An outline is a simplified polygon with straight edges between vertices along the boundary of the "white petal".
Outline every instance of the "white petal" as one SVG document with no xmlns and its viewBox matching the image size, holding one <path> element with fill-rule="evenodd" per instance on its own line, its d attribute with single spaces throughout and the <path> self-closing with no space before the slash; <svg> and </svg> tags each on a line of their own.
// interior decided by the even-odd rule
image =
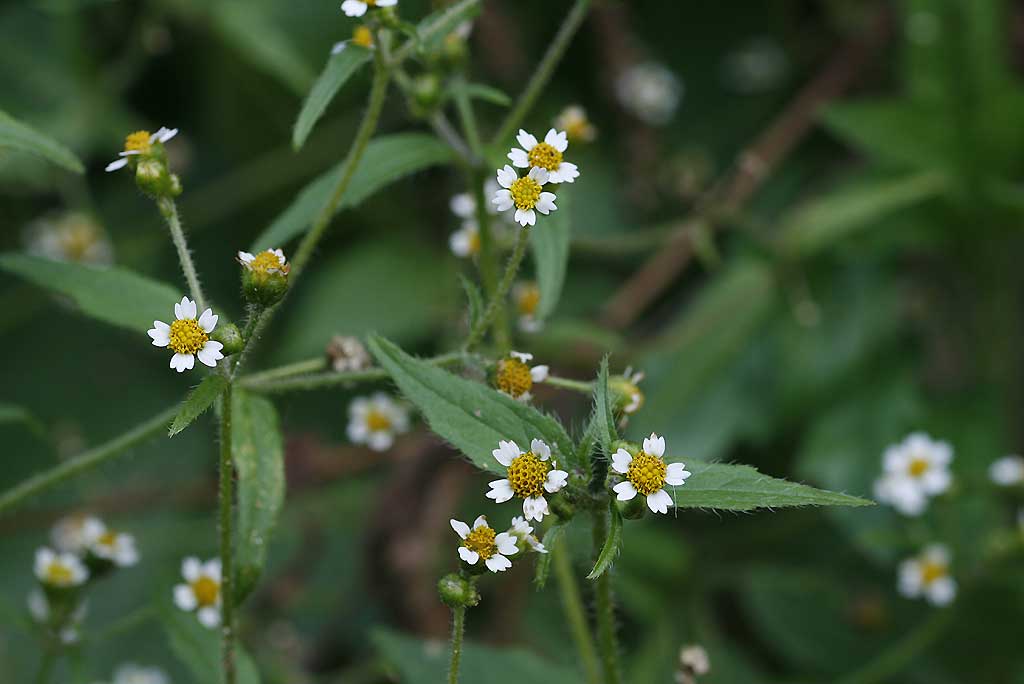
<svg viewBox="0 0 1024 684">
<path fill-rule="evenodd" d="M 461 218 L 472 218 L 475 214 L 476 206 L 473 197 L 467 193 L 461 193 L 452 197 L 450 201 L 450 209 L 455 215 Z"/>
<path fill-rule="evenodd" d="M 515 219 L 522 227 L 535 225 L 536 221 L 536 217 L 535 212 L 531 209 L 527 210 L 517 209 L 515 213 Z"/>
<path fill-rule="evenodd" d="M 398 0 L 377 0 L 377 7 L 384 7 L 393 6 L 397 5 Z"/>
<path fill-rule="evenodd" d="M 170 367 L 180 373 L 194 367 L 195 357 L 191 354 L 185 354 L 175 353 L 170 360 Z"/>
<path fill-rule="evenodd" d="M 486 567 L 493 572 L 501 572 L 511 567 L 511 562 L 506 557 L 499 554 L 495 554 L 486 560 L 485 563 Z"/>
<path fill-rule="evenodd" d="M 546 184 L 549 180 L 549 172 L 546 170 L 539 167 L 532 167 L 528 175 L 531 178 L 541 185 Z"/>
<path fill-rule="evenodd" d="M 643 442 L 643 450 L 648 454 L 659 457 L 663 457 L 665 449 L 665 441 L 663 437 L 658 437 L 656 434 L 652 433 L 649 438 L 645 438 Z"/>
<path fill-rule="evenodd" d="M 667 465 L 666 478 L 666 483 L 675 486 L 682 485 L 691 474 L 688 470 L 687 472 L 683 463 L 672 463 Z"/>
<path fill-rule="evenodd" d="M 613 488 L 617 495 L 617 499 L 620 500 L 625 501 L 633 499 L 638 494 L 635 488 L 630 481 L 625 481 L 616 485 Z"/>
<path fill-rule="evenodd" d="M 172 129 L 162 128 L 161 131 L 158 131 L 158 141 L 161 143 L 165 143 L 167 142 L 176 136 L 178 132 L 178 128 Z"/>
<path fill-rule="evenodd" d="M 573 183 L 575 179 L 579 176 L 578 168 L 575 164 L 567 162 L 562 162 L 556 171 L 551 173 L 550 183 Z"/>
<path fill-rule="evenodd" d="M 495 539 L 495 543 L 500 554 L 512 555 L 518 552 L 518 548 L 516 542 L 516 538 L 507 532 L 503 532 L 496 535 Z"/>
<path fill-rule="evenodd" d="M 365 3 L 358 0 L 345 0 L 341 6 L 342 11 L 348 16 L 353 17 L 359 17 L 366 13 L 367 9 L 367 5 Z"/>
<path fill-rule="evenodd" d="M 514 206 L 514 202 L 511 195 L 510 190 L 502 189 L 496 192 L 492 200 L 492 204 L 494 204 L 498 211 L 506 211 Z"/>
<path fill-rule="evenodd" d="M 202 567 L 202 574 L 213 579 L 219 583 L 221 579 L 221 562 L 219 558 L 214 558 L 207 561 Z"/>
<path fill-rule="evenodd" d="M 566 484 L 568 476 L 568 472 L 561 470 L 552 470 L 549 472 L 543 488 L 550 493 L 554 493 L 563 488 Z"/>
<path fill-rule="evenodd" d="M 545 461 L 550 458 L 550 448 L 544 441 L 537 439 L 533 439 L 531 442 L 531 450 L 540 460 Z"/>
<path fill-rule="evenodd" d="M 567 135 L 564 131 L 560 133 L 551 127 L 545 136 L 545 142 L 561 152 L 563 152 L 567 149 L 568 143 Z"/>
<path fill-rule="evenodd" d="M 539 143 L 536 137 L 522 129 L 520 129 L 516 137 L 517 141 L 524 150 L 529 151 Z"/>
<path fill-rule="evenodd" d="M 473 528 L 475 529 L 487 526 L 487 521 L 485 515 L 481 515 L 476 519 L 474 521 Z"/>
<path fill-rule="evenodd" d="M 499 441 L 499 448 L 492 451 L 492 454 L 499 463 L 504 466 L 509 466 L 514 458 L 518 457 L 522 452 L 518 446 L 514 441 L 509 440 L 507 441 Z"/>
<path fill-rule="evenodd" d="M 512 148 L 507 156 L 515 167 L 526 168 L 530 165 L 527 152 L 518 148 Z"/>
<path fill-rule="evenodd" d="M 200 361 L 204 364 L 210 367 L 215 367 L 217 361 L 224 358 L 224 355 L 222 354 L 223 344 L 219 342 L 210 340 L 206 342 L 201 350 L 197 354 Z"/>
<path fill-rule="evenodd" d="M 179 584 L 174 587 L 173 594 L 175 605 L 180 609 L 184 611 L 192 611 L 197 607 L 198 602 L 193 590 L 189 585 L 183 584 Z"/>
<path fill-rule="evenodd" d="M 219 316 L 212 313 L 212 309 L 207 308 L 198 319 L 198 323 L 205 333 L 209 333 L 213 331 L 217 323 Z"/>
<path fill-rule="evenodd" d="M 158 321 L 154 321 L 154 328 L 148 330 L 147 334 L 151 337 L 153 345 L 159 347 L 167 347 L 169 344 L 169 326 Z"/>
<path fill-rule="evenodd" d="M 542 382 L 546 380 L 549 374 L 549 367 L 546 365 L 540 365 L 532 368 L 530 372 L 531 378 L 534 383 Z"/>
<path fill-rule="evenodd" d="M 187 557 L 182 561 L 181 571 L 182 575 L 187 582 L 192 583 L 199 579 L 202 571 L 202 565 L 197 557 Z"/>
<path fill-rule="evenodd" d="M 105 168 L 105 172 L 110 172 L 118 170 L 126 166 L 129 160 L 125 157 L 122 157 L 108 164 Z"/>
<path fill-rule="evenodd" d="M 955 580 L 949 577 L 943 577 L 934 581 L 927 587 L 926 592 L 927 598 L 933 605 L 940 606 L 945 606 L 952 602 L 956 595 L 957 587 Z"/>
<path fill-rule="evenodd" d="M 543 519 L 543 515 L 549 513 L 547 500 L 542 496 L 524 499 L 523 507 L 524 515 L 527 520 L 535 520 L 539 522 Z"/>
<path fill-rule="evenodd" d="M 536 209 L 546 215 L 558 208 L 555 204 L 556 197 L 553 193 L 547 192 L 541 192 L 537 200 Z"/>
<path fill-rule="evenodd" d="M 612 455 L 612 469 L 621 474 L 626 474 L 633 459 L 633 457 L 624 449 L 620 448 Z"/>
<path fill-rule="evenodd" d="M 452 529 L 458 534 L 460 538 L 465 539 L 468 534 L 469 534 L 470 530 L 469 526 L 464 522 L 453 519 L 451 519 L 450 522 Z"/>
<path fill-rule="evenodd" d="M 514 350 L 509 352 L 510 356 L 523 362 L 527 363 L 533 359 L 533 355 L 529 353 L 519 352 Z"/>
<path fill-rule="evenodd" d="M 460 558 L 469 564 L 474 565 L 479 559 L 479 554 L 476 552 L 469 549 L 464 546 L 459 546 L 458 551 Z"/>
<path fill-rule="evenodd" d="M 663 489 L 661 489 L 656 492 L 647 496 L 647 502 L 650 509 L 656 513 L 667 513 L 668 508 L 673 502 L 670 495 Z"/>
<path fill-rule="evenodd" d="M 497 503 L 502 503 L 508 501 L 515 495 L 511 488 L 509 480 L 505 479 L 489 482 L 490 491 L 486 493 L 486 497 L 492 499 Z"/>
<path fill-rule="evenodd" d="M 196 302 L 186 297 L 183 297 L 181 303 L 180 310 L 182 314 L 181 318 L 188 319 L 196 319 L 197 311 Z M 176 314 L 178 310 L 176 306 Z"/>
<path fill-rule="evenodd" d="M 204 626 L 210 629 L 216 628 L 220 623 L 221 616 L 219 608 L 212 606 L 207 606 L 200 609 L 197 614 L 200 623 Z"/>
<path fill-rule="evenodd" d="M 518 175 L 512 167 L 506 164 L 503 168 L 498 170 L 496 177 L 499 185 L 504 188 L 508 189 L 518 179 Z"/>
<path fill-rule="evenodd" d="M 370 433 L 367 444 L 372 450 L 380 452 L 390 449 L 394 442 L 394 436 L 392 432 L 388 431 L 374 431 Z"/>
</svg>

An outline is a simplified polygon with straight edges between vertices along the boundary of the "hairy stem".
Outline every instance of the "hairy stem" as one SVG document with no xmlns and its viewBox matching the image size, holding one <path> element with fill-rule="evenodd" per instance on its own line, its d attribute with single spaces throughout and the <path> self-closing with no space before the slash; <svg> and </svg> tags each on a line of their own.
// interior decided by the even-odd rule
<svg viewBox="0 0 1024 684">
<path fill-rule="evenodd" d="M 554 572 L 557 580 L 564 612 L 585 673 L 588 684 L 601 684 L 601 667 L 586 616 L 581 595 L 573 570 L 567 545 L 564 539 L 560 539 L 556 546 L 550 550 Z"/>
<path fill-rule="evenodd" d="M 448 676 L 448 684 L 457 684 L 459 680 L 459 671 L 465 627 L 465 622 L 466 606 L 458 606 L 452 608 L 453 620 L 452 624 L 451 655 Z"/>
<path fill-rule="evenodd" d="M 219 509 L 220 553 L 222 572 L 220 591 L 222 606 L 222 661 L 223 683 L 228 684 L 235 684 L 236 676 L 234 643 L 235 639 L 233 579 L 233 507 L 234 475 L 232 453 L 232 385 L 229 381 L 222 395 L 221 423 L 220 428 Z"/>
<path fill-rule="evenodd" d="M 370 368 L 365 370 L 340 372 L 328 371 L 318 373 L 292 374 L 291 370 L 300 370 L 305 365 L 313 365 L 314 359 L 243 377 L 239 382 L 239 386 L 252 391 L 267 394 L 294 391 L 305 391 L 346 385 L 359 382 L 370 382 L 388 379 L 388 374 L 382 368 Z M 457 364 L 467 357 L 463 352 L 452 352 L 431 358 L 429 362 L 439 366 L 449 366 Z M 317 360 L 320 368 L 325 364 L 324 360 Z"/>
<path fill-rule="evenodd" d="M 471 331 L 464 346 L 466 350 L 470 350 L 482 340 L 488 328 L 495 319 L 496 315 L 504 309 L 504 302 L 513 283 L 524 256 L 529 239 L 529 229 L 523 228 L 519 232 L 512 254 L 509 259 L 502 279 L 493 293 L 486 309 Z M 504 353 L 508 344 L 507 339 L 498 339 L 499 352 Z"/>
<path fill-rule="evenodd" d="M 159 197 L 157 201 L 157 205 L 168 226 L 172 240 L 178 253 L 179 261 L 193 299 L 196 303 L 200 313 L 208 307 L 199 281 L 198 274 L 192 259 L 183 230 L 175 201 L 168 197 Z"/>
<path fill-rule="evenodd" d="M 621 684 L 622 680 L 619 662 L 619 650 L 615 622 L 615 609 L 610 572 L 605 572 L 595 581 L 595 604 L 598 641 L 604 675 L 605 684 Z M 607 513 L 603 510 L 593 512 L 593 543 L 595 558 L 601 553 L 607 534 Z"/>
</svg>

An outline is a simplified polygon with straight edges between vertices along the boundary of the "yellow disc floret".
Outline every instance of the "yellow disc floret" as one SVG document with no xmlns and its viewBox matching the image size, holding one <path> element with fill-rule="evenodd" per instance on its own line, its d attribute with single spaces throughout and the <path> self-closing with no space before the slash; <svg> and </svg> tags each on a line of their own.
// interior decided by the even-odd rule
<svg viewBox="0 0 1024 684">
<path fill-rule="evenodd" d="M 519 314 L 526 316 L 534 314 L 540 301 L 541 295 L 539 287 L 534 283 L 527 283 L 522 286 L 519 291 L 516 303 Z"/>
<path fill-rule="evenodd" d="M 667 472 L 667 466 L 661 458 L 639 451 L 631 462 L 626 477 L 640 494 L 648 496 L 663 488 Z"/>
<path fill-rule="evenodd" d="M 520 498 L 534 498 L 542 496 L 544 492 L 543 486 L 546 481 L 551 467 L 549 461 L 543 461 L 532 452 L 526 452 L 512 460 L 507 470 L 507 476 L 513 493 Z"/>
<path fill-rule="evenodd" d="M 920 477 L 926 473 L 930 468 L 930 464 L 928 460 L 920 457 L 915 457 L 910 462 L 908 466 L 908 472 L 913 477 Z"/>
<path fill-rule="evenodd" d="M 475 552 L 484 560 L 489 559 L 497 550 L 495 541 L 496 537 L 496 531 L 487 525 L 473 528 L 463 541 L 463 546 L 471 551 Z"/>
<path fill-rule="evenodd" d="M 145 154 L 149 153 L 151 149 L 151 145 L 150 141 L 151 135 L 150 131 L 141 130 L 132 133 L 127 136 L 125 140 L 124 151 L 129 152 L 137 152 L 141 154 Z"/>
<path fill-rule="evenodd" d="M 194 354 L 201 350 L 209 339 L 208 335 L 199 325 L 195 319 L 185 319 L 183 320 L 176 320 L 170 325 L 169 340 L 169 347 L 178 354 Z"/>
<path fill-rule="evenodd" d="M 279 256 L 269 249 L 257 254 L 249 266 L 253 271 L 264 274 L 280 272 L 286 274 L 289 270 L 287 265 L 282 266 Z"/>
<path fill-rule="evenodd" d="M 392 422 L 389 416 L 382 412 L 376 409 L 371 409 L 367 414 L 365 420 L 367 428 L 371 431 L 383 431 L 391 428 Z"/>
<path fill-rule="evenodd" d="M 364 25 L 358 25 L 353 32 L 352 44 L 366 48 L 371 48 L 373 45 L 373 35 L 369 28 Z"/>
<path fill-rule="evenodd" d="M 553 146 L 545 142 L 540 142 L 531 149 L 528 153 L 528 160 L 531 166 L 539 167 L 551 172 L 557 171 L 562 162 L 562 153 Z"/>
<path fill-rule="evenodd" d="M 947 575 L 947 568 L 945 564 L 932 561 L 926 561 L 922 564 L 921 571 L 921 577 L 923 584 L 927 585 L 941 579 Z"/>
<path fill-rule="evenodd" d="M 529 367 L 521 359 L 511 357 L 498 361 L 495 376 L 495 385 L 501 391 L 515 398 L 520 397 L 531 390 L 533 382 Z"/>
<path fill-rule="evenodd" d="M 529 176 L 525 176 L 514 181 L 509 189 L 514 203 L 518 209 L 525 210 L 533 209 L 536 205 L 539 199 L 543 187 L 535 180 Z"/>
<path fill-rule="evenodd" d="M 65 586 L 70 585 L 73 581 L 73 574 L 71 568 L 61 563 L 53 562 L 46 569 L 45 575 L 47 584 L 58 586 Z"/>
<path fill-rule="evenodd" d="M 99 537 L 97 541 L 97 545 L 105 547 L 112 548 L 115 544 L 117 538 L 117 534 L 111 531 L 107 531 Z"/>
<path fill-rule="evenodd" d="M 203 607 L 216 605 L 218 599 L 220 586 L 219 582 L 210 577 L 203 575 L 190 584 L 199 606 Z"/>
</svg>

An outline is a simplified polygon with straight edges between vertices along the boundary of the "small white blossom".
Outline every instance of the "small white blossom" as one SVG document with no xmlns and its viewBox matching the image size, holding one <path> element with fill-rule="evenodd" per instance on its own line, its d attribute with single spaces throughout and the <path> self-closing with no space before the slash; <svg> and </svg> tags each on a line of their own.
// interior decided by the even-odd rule
<svg viewBox="0 0 1024 684">
<path fill-rule="evenodd" d="M 208 628 L 216 628 L 221 622 L 221 562 L 218 557 L 201 564 L 198 558 L 188 557 L 182 562 L 181 573 L 186 582 L 175 586 L 173 592 L 174 602 L 179 609 L 188 612 L 196 612 L 199 622 Z"/>
<path fill-rule="evenodd" d="M 152 340 L 153 345 L 159 347 L 168 347 L 175 352 L 170 361 L 170 367 L 180 373 L 187 369 L 193 369 L 197 357 L 204 364 L 210 367 L 215 367 L 218 360 L 224 358 L 222 352 L 223 344 L 209 338 L 217 323 L 218 318 L 209 307 L 196 319 L 197 308 L 195 302 L 184 296 L 181 301 L 174 306 L 176 320 L 169 325 L 160 321 L 154 321 L 154 328 L 147 331 Z"/>
<path fill-rule="evenodd" d="M 373 362 L 364 346 L 358 338 L 350 336 L 335 335 L 328 344 L 326 352 L 331 368 L 338 372 L 348 372 L 362 370 L 369 367 Z"/>
<path fill-rule="evenodd" d="M 536 212 L 546 215 L 557 209 L 555 203 L 556 197 L 553 193 L 542 190 L 544 185 L 549 182 L 549 173 L 542 168 L 532 167 L 527 176 L 520 178 L 515 170 L 509 164 L 497 171 L 497 181 L 502 188 L 495 193 L 492 201 L 499 211 L 505 212 L 515 207 L 514 218 L 522 227 L 536 225 Z"/>
<path fill-rule="evenodd" d="M 370 7 L 387 7 L 397 5 L 398 0 L 346 0 L 342 3 L 341 8 L 345 15 L 351 17 L 360 17 L 364 15 Z"/>
<path fill-rule="evenodd" d="M 925 548 L 920 555 L 903 561 L 899 569 L 899 590 L 902 595 L 909 598 L 923 597 L 930 603 L 937 606 L 945 606 L 952 602 L 957 592 L 957 584 L 950 574 L 950 553 L 944 545 L 934 544 Z"/>
<path fill-rule="evenodd" d="M 119 158 L 106 166 L 105 171 L 110 172 L 118 170 L 126 166 L 131 156 L 149 154 L 153 145 L 165 143 L 177 135 L 178 129 L 170 129 L 162 127 L 152 134 L 145 131 L 139 131 L 130 135 L 126 138 L 125 149 L 119 153 Z"/>
<path fill-rule="evenodd" d="M 1024 458 L 1018 455 L 1009 455 L 1001 458 L 992 463 L 989 469 L 989 474 L 992 481 L 996 484 L 1002 486 L 1010 486 L 1024 483 Z"/>
<path fill-rule="evenodd" d="M 449 246 L 451 250 L 456 256 L 461 258 L 474 257 L 479 253 L 481 245 L 478 224 L 473 220 L 465 220 L 460 228 L 449 236 Z"/>
<path fill-rule="evenodd" d="M 51 532 L 51 537 L 55 548 L 59 551 L 80 555 L 84 554 L 87 550 L 106 530 L 104 523 L 97 517 L 84 515 L 73 515 L 58 520 Z"/>
<path fill-rule="evenodd" d="M 689 673 L 696 676 L 704 676 L 710 672 L 710 660 L 707 652 L 705 648 L 696 644 L 691 644 L 681 648 L 679 656 L 680 666 Z"/>
<path fill-rule="evenodd" d="M 475 520 L 472 530 L 466 523 L 453 519 L 449 520 L 452 528 L 463 541 L 459 548 L 459 555 L 462 560 L 471 565 L 475 565 L 482 558 L 486 567 L 492 572 L 497 573 L 510 568 L 512 564 L 508 557 L 514 555 L 518 552 L 515 538 L 507 532 L 497 533 L 488 524 L 485 517 L 481 515 Z"/>
<path fill-rule="evenodd" d="M 507 531 L 521 543 L 526 546 L 530 547 L 534 552 L 544 554 L 547 550 L 537 537 L 533 535 L 534 528 L 521 516 L 517 516 L 512 519 L 510 529 Z"/>
<path fill-rule="evenodd" d="M 37 550 L 35 557 L 34 571 L 37 578 L 44 585 L 56 588 L 67 588 L 79 586 L 89 578 L 89 571 L 78 557 L 73 554 L 65 552 L 56 552 L 51 549 L 44 547 Z"/>
<path fill-rule="evenodd" d="M 682 463 L 664 464 L 665 439 L 653 433 L 643 440 L 642 450 L 634 456 L 621 448 L 612 455 L 612 469 L 625 477 L 624 481 L 613 487 L 618 499 L 624 501 L 633 499 L 638 493 L 645 496 L 649 508 L 656 513 L 667 513 L 669 506 L 673 504 L 672 496 L 664 489 L 665 485 L 676 486 L 682 485 L 691 474 Z"/>
<path fill-rule="evenodd" d="M 678 78 L 663 65 L 651 62 L 634 65 L 628 69 L 616 80 L 616 93 L 622 106 L 647 123 L 653 125 L 663 125 L 669 122 L 675 114 L 684 90 Z"/>
<path fill-rule="evenodd" d="M 375 451 L 385 451 L 392 446 L 396 435 L 409 431 L 409 412 L 400 404 L 384 393 L 377 393 L 370 397 L 355 398 L 349 405 L 349 421 L 347 431 L 349 439 L 354 443 L 365 444 Z"/>
<path fill-rule="evenodd" d="M 875 483 L 874 492 L 877 499 L 892 506 L 904 515 L 913 516 L 921 515 L 927 507 L 929 498 L 945 492 L 949 488 L 952 479 L 948 469 L 952 458 L 952 449 L 947 443 L 933 440 L 925 433 L 911 433 L 902 443 L 888 447 L 883 454 L 883 474 Z"/>
<path fill-rule="evenodd" d="M 82 212 L 64 212 L 66 213 L 45 216 L 34 221 L 25 228 L 25 239 L 27 250 L 32 254 L 57 261 L 102 265 L 110 265 L 113 261 L 113 246 L 100 224 L 91 216 Z"/>
<path fill-rule="evenodd" d="M 119 666 L 115 671 L 113 678 L 110 684 L 170 684 L 170 680 L 165 672 L 159 668 L 155 667 L 145 667 L 132 663 L 127 663 Z"/>
<path fill-rule="evenodd" d="M 518 317 L 517 322 L 518 327 L 521 331 L 531 333 L 537 332 L 543 328 L 543 323 L 536 313 L 541 299 L 541 291 L 536 282 L 531 281 L 517 282 L 512 291 L 512 297 Z"/>
<path fill-rule="evenodd" d="M 549 366 L 543 365 L 529 366 L 533 358 L 532 354 L 515 351 L 511 351 L 508 357 L 499 360 L 495 365 L 494 383 L 498 390 L 515 399 L 526 402 L 531 398 L 531 390 L 534 384 L 545 381 L 549 375 Z"/>
<path fill-rule="evenodd" d="M 554 494 L 566 485 L 568 475 L 566 471 L 557 469 L 557 464 L 549 461 L 551 455 L 549 446 L 539 439 L 532 439 L 529 452 L 523 452 L 514 441 L 500 441 L 498 448 L 492 451 L 494 458 L 507 469 L 507 477 L 489 483 L 490 491 L 485 495 L 500 504 L 516 497 L 523 499 L 523 510 L 526 520 L 540 521 L 550 511 L 544 493 Z"/>
<path fill-rule="evenodd" d="M 597 137 L 597 130 L 589 120 L 585 110 L 580 105 L 569 105 L 554 120 L 555 128 L 565 131 L 570 142 L 591 142 Z"/>
<path fill-rule="evenodd" d="M 280 273 L 287 274 L 290 270 L 285 256 L 281 248 L 275 249 L 268 249 L 256 255 L 243 251 L 237 252 L 237 258 L 244 268 L 250 271 L 256 270 L 261 272 L 272 273 Z"/>
<path fill-rule="evenodd" d="M 569 145 L 566 133 L 552 128 L 547 133 L 543 142 L 539 142 L 536 137 L 521 128 L 516 138 L 522 148 L 512 148 L 507 156 L 517 168 L 540 168 L 548 172 L 548 182 L 555 184 L 566 182 L 571 184 L 579 175 L 578 167 L 574 164 L 563 160 L 563 154 Z"/>
<path fill-rule="evenodd" d="M 119 567 L 129 567 L 135 565 L 140 560 L 133 535 L 110 530 L 106 530 L 90 544 L 89 550 L 94 556 L 108 561 Z"/>
</svg>

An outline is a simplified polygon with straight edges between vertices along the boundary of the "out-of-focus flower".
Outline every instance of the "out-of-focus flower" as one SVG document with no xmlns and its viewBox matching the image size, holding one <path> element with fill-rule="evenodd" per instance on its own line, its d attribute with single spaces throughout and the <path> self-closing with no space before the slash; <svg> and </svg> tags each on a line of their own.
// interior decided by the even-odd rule
<svg viewBox="0 0 1024 684">
<path fill-rule="evenodd" d="M 99 535 L 89 546 L 89 552 L 98 558 L 108 561 L 119 567 L 127 567 L 135 565 L 140 558 L 135 543 L 135 539 L 132 535 L 108 529 Z"/>
<path fill-rule="evenodd" d="M 749 41 L 738 49 L 727 55 L 722 65 L 722 78 L 726 86 L 732 90 L 744 94 L 763 93 L 774 89 L 781 85 L 788 71 L 788 61 L 784 52 L 777 42 L 767 37 L 759 37 Z"/>
<path fill-rule="evenodd" d="M 944 545 L 934 544 L 927 547 L 917 556 L 901 562 L 899 570 L 899 590 L 902 595 L 909 598 L 923 597 L 930 603 L 937 606 L 944 606 L 952 602 L 956 595 L 958 585 L 950 575 L 950 553 Z"/>
<path fill-rule="evenodd" d="M 888 447 L 883 455 L 883 474 L 875 483 L 874 492 L 877 499 L 892 506 L 905 515 L 914 516 L 920 515 L 926 509 L 929 498 L 945 492 L 951 484 L 949 465 L 952 459 L 952 449 L 948 443 L 933 440 L 926 434 L 917 432 L 911 434 L 901 443 Z"/>
<path fill-rule="evenodd" d="M 523 510 L 526 520 L 535 520 L 539 522 L 549 511 L 545 493 L 554 494 L 565 486 L 568 476 L 566 471 L 557 469 L 557 464 L 550 461 L 550 447 L 539 439 L 532 439 L 530 450 L 524 453 L 514 441 L 501 441 L 498 448 L 492 451 L 494 458 L 507 469 L 507 477 L 489 483 L 490 491 L 485 495 L 498 503 L 502 503 L 516 497 L 523 499 Z"/>
<path fill-rule="evenodd" d="M 535 281 L 525 281 L 516 283 L 512 291 L 512 297 L 517 315 L 518 328 L 524 332 L 538 332 L 543 325 L 537 314 L 537 310 L 541 297 L 541 290 Z"/>
<path fill-rule="evenodd" d="M 51 535 L 54 546 L 58 551 L 81 555 L 105 532 L 106 528 L 103 522 L 95 516 L 81 515 L 73 515 L 61 519 L 54 525 Z"/>
<path fill-rule="evenodd" d="M 683 86 L 677 77 L 663 65 L 652 62 L 633 65 L 621 74 L 616 83 L 616 93 L 621 105 L 638 118 L 651 125 L 664 125 L 672 119 L 679 105 L 683 92 Z"/>
<path fill-rule="evenodd" d="M 528 366 L 528 364 L 533 358 L 532 354 L 511 351 L 508 357 L 501 359 L 496 363 L 494 377 L 494 384 L 499 391 L 515 399 L 522 401 L 528 401 L 531 397 L 530 391 L 535 383 L 542 382 L 548 378 L 549 370 L 547 365 Z"/>
<path fill-rule="evenodd" d="M 359 17 L 364 15 L 370 7 L 388 7 L 397 5 L 398 0 L 345 0 L 341 6 L 342 11 L 348 16 L 353 17 Z"/>
<path fill-rule="evenodd" d="M 510 528 L 507 533 L 514 537 L 518 542 L 522 544 L 523 548 L 528 547 L 535 552 L 543 554 L 548 552 L 547 550 L 537 537 L 533 534 L 534 528 L 521 516 L 517 516 L 512 519 Z"/>
<path fill-rule="evenodd" d="M 554 120 L 555 128 L 564 130 L 569 141 L 579 143 L 593 142 L 597 135 L 597 129 L 589 120 L 585 110 L 580 105 L 569 105 Z"/>
<path fill-rule="evenodd" d="M 1024 483 L 1024 458 L 1018 455 L 1008 455 L 997 460 L 990 465 L 989 471 L 990 479 L 995 483 L 1001 486 L 1010 486 Z"/>
<path fill-rule="evenodd" d="M 679 656 L 680 667 L 694 676 L 702 676 L 710 673 L 710 660 L 705 648 L 699 645 L 693 644 L 682 646 Z"/>
<path fill-rule="evenodd" d="M 371 359 L 366 349 L 359 339 L 351 336 L 335 335 L 329 343 L 326 349 L 327 358 L 332 369 L 337 372 L 348 372 L 362 370 L 371 366 Z"/>
<path fill-rule="evenodd" d="M 548 172 L 548 182 L 553 184 L 572 183 L 579 175 L 578 167 L 572 163 L 564 161 L 563 154 L 568 147 L 567 133 L 551 128 L 547 133 L 542 143 L 536 137 L 520 128 L 517 138 L 520 148 L 512 148 L 507 156 L 517 168 L 539 168 Z"/>
<path fill-rule="evenodd" d="M 36 588 L 29 593 L 27 599 L 27 606 L 30 614 L 37 623 L 50 629 L 55 630 L 57 638 L 65 645 L 71 645 L 77 643 L 79 639 L 79 626 L 84 619 L 87 611 L 87 606 L 84 601 L 77 604 L 69 613 L 64 611 L 60 617 L 64 623 L 58 625 L 52 624 L 55 616 L 52 614 L 49 600 L 43 590 Z"/>
<path fill-rule="evenodd" d="M 640 371 L 635 371 L 629 366 L 621 376 L 612 376 L 608 382 L 609 387 L 617 396 L 616 408 L 628 416 L 637 412 L 642 406 L 644 402 L 644 396 L 638 385 L 646 376 Z"/>
<path fill-rule="evenodd" d="M 53 260 L 98 265 L 110 265 L 113 261 L 113 247 L 106 233 L 97 221 L 87 213 L 72 211 L 42 217 L 34 221 L 26 227 L 25 241 L 27 249 L 30 253 Z"/>
<path fill-rule="evenodd" d="M 200 623 L 211 629 L 220 625 L 222 600 L 221 593 L 221 562 L 218 557 L 203 563 L 197 558 L 188 556 L 182 563 L 181 572 L 186 583 L 175 585 L 173 593 L 174 601 L 178 608 L 187 612 L 195 612 Z"/>
<path fill-rule="evenodd" d="M 215 329 L 218 318 L 209 307 L 196 319 L 197 308 L 195 303 L 186 296 L 174 307 L 176 320 L 169 325 L 160 321 L 154 321 L 154 327 L 148 331 L 154 346 L 168 347 L 175 352 L 170 361 L 170 367 L 181 373 L 185 370 L 193 368 L 197 356 L 203 364 L 214 368 L 218 360 L 223 359 L 223 344 L 210 339 L 209 334 Z"/>
<path fill-rule="evenodd" d="M 523 227 L 536 225 L 536 212 L 547 215 L 557 209 L 555 203 L 556 196 L 550 192 L 543 191 L 543 187 L 549 180 L 549 172 L 539 167 L 532 167 L 527 176 L 520 178 L 515 170 L 508 164 L 497 171 L 497 180 L 502 189 L 496 192 L 492 201 L 501 213 L 515 208 L 514 219 Z"/>
<path fill-rule="evenodd" d="M 624 481 L 612 487 L 620 501 L 629 501 L 639 494 L 645 496 L 649 508 L 656 513 L 666 513 L 673 501 L 668 492 L 664 489 L 665 485 L 676 486 L 682 485 L 691 474 L 682 463 L 665 464 L 664 459 L 665 439 L 653 433 L 643 440 L 643 449 L 634 456 L 624 449 L 618 449 L 612 457 L 612 469 L 625 477 Z"/>
<path fill-rule="evenodd" d="M 155 667 L 146 667 L 138 665 L 134 663 L 127 663 L 119 666 L 115 671 L 110 684 L 170 684 L 170 680 L 167 674 L 159 668 Z"/>
<path fill-rule="evenodd" d="M 88 570 L 78 557 L 73 554 L 65 552 L 55 552 L 51 549 L 44 547 L 36 551 L 34 568 L 37 579 L 46 586 L 60 589 L 64 589 L 79 586 L 87 580 L 89 576 Z"/>
<path fill-rule="evenodd" d="M 349 421 L 347 431 L 349 439 L 355 443 L 365 444 L 375 451 L 385 451 L 391 447 L 397 434 L 405 433 L 409 428 L 409 418 L 407 410 L 385 393 L 376 393 L 371 397 L 355 398 L 349 406 Z"/>
<path fill-rule="evenodd" d="M 456 231 L 452 233 L 449 239 L 449 246 L 453 254 L 461 258 L 474 257 L 479 254 L 481 246 L 479 230 L 477 223 L 473 220 L 465 220 L 460 228 Z"/>
<path fill-rule="evenodd" d="M 472 529 L 465 523 L 454 519 L 450 520 L 450 524 L 458 536 L 463 540 L 458 550 L 461 559 L 470 565 L 475 565 L 481 558 L 486 566 L 491 572 L 498 573 L 510 568 L 512 564 L 508 557 L 517 553 L 516 539 L 507 532 L 498 533 L 488 525 L 485 517 L 481 515 L 475 521 Z"/>
</svg>

